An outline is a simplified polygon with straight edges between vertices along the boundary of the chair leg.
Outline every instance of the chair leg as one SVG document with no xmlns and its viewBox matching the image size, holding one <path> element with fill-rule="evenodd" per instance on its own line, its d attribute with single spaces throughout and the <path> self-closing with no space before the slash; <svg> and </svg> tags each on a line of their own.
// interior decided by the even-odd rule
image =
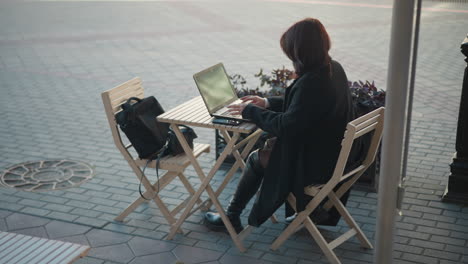
<svg viewBox="0 0 468 264">
<path fill-rule="evenodd" d="M 189 201 L 191 197 L 186 198 L 184 201 L 183 201 L 175 208 L 171 211 L 171 215 L 174 217 L 176 217 L 177 213 L 184 208 L 185 208 L 186 205 Z"/>
<path fill-rule="evenodd" d="M 236 161 L 224 177 L 223 181 L 214 194 L 218 197 L 230 181 L 236 171 L 240 168 L 245 170 L 246 165 L 244 159 L 246 159 L 258 138 L 260 137 L 261 133 L 254 132 L 255 136 L 251 135 L 252 137 L 246 145 L 240 154 L 238 149 L 234 150 L 232 153 L 236 159 Z M 212 201 L 209 199 L 204 202 L 205 204 L 202 210 L 208 211 L 212 205 Z M 228 144 L 232 139 L 230 135 L 225 131 L 220 131 Z"/>
<path fill-rule="evenodd" d="M 317 228 L 315 224 L 313 223 L 309 217 L 307 217 L 304 222 L 304 224 L 306 228 L 309 232 L 329 261 L 333 264 L 341 264 L 340 260 L 338 258 L 331 248 L 329 247 L 328 243 Z"/>
<path fill-rule="evenodd" d="M 279 223 L 278 222 L 278 220 L 275 214 L 273 214 L 270 218 L 271 222 L 275 224 Z"/>
<path fill-rule="evenodd" d="M 358 173 L 358 174 L 347 180 L 338 190 L 334 191 L 334 192 L 338 198 L 339 199 L 348 191 L 357 180 L 362 173 Z M 329 210 L 333 205 L 331 200 L 327 201 L 323 207 L 325 208 L 323 209 Z"/>
<path fill-rule="evenodd" d="M 238 235 L 239 240 L 243 241 L 253 230 L 254 227 L 249 225 L 245 227 Z"/>
<path fill-rule="evenodd" d="M 160 179 L 160 183 L 159 185 L 157 180 L 153 185 L 152 184 L 153 190 L 146 190 L 143 194 L 144 197 L 152 197 L 155 196 L 155 193 L 159 192 L 159 188 L 163 189 L 175 176 L 176 175 L 170 172 L 166 172 Z M 113 220 L 121 222 L 140 205 L 144 202 L 145 202 L 149 201 L 145 199 L 142 197 L 140 197 L 137 199 L 119 215 Z"/>
<path fill-rule="evenodd" d="M 159 181 L 152 185 L 149 181 L 136 163 L 132 160 L 128 162 L 130 166 L 141 182 L 146 190 L 144 194 L 149 195 L 155 203 L 167 221 L 169 225 L 175 224 L 176 220 L 171 214 L 171 213 L 165 204 L 163 203 L 158 194 L 159 190 L 157 186 Z M 171 177 L 177 176 L 172 172 L 168 172 L 160 178 L 162 188 L 167 185 L 170 181 L 164 176 Z M 136 207 L 129 211 L 125 210 L 122 214 L 117 217 L 118 219 L 122 219 L 132 211 L 136 208 Z M 131 204 L 135 205 L 141 203 L 138 200 Z M 177 232 L 182 233 L 182 229 L 178 228 Z"/>
<path fill-rule="evenodd" d="M 180 180 L 184 185 L 188 192 L 192 195 L 196 194 L 194 189 L 186 177 L 181 171 L 179 174 L 178 172 L 178 176 Z M 201 199 L 198 199 L 197 201 L 197 205 L 198 204 L 202 203 Z"/>
<path fill-rule="evenodd" d="M 356 230 L 356 235 L 360 242 L 362 247 L 370 249 L 374 248 L 373 247 L 372 245 L 358 225 L 349 213 L 348 211 L 338 198 L 334 192 L 330 192 L 328 196 L 329 196 L 330 200 L 343 218 L 350 228 Z"/>
<path fill-rule="evenodd" d="M 272 250 L 276 250 L 279 246 L 287 240 L 291 235 L 297 231 L 300 226 L 305 226 L 308 231 L 321 249 L 329 261 L 333 264 L 341 264 L 341 263 L 329 244 L 321 234 L 315 225 L 310 218 L 309 215 L 316 207 L 316 205 L 321 201 L 317 200 L 315 202 L 311 201 L 307 207 L 307 209 L 297 214 L 296 218 L 293 221 L 281 234 L 273 243 L 271 247 Z M 295 203 L 296 199 L 291 193 L 288 197 L 288 201 L 297 213 Z"/>
<path fill-rule="evenodd" d="M 141 170 L 139 166 L 133 162 L 128 164 L 130 164 L 130 165 L 141 181 L 141 182 L 145 188 L 153 198 L 152 199 L 156 204 L 160 210 L 161 212 L 171 226 L 176 221 L 174 217 L 170 214 L 170 212 L 163 202 L 162 201 L 157 193 L 160 190 L 155 190 L 155 189 L 154 185 L 152 185 Z"/>
<path fill-rule="evenodd" d="M 138 198 L 120 214 L 115 218 L 113 219 L 116 221 L 122 222 L 125 218 L 126 217 L 132 212 L 140 205 L 147 200 L 141 197 Z M 149 192 L 145 192 L 146 195 Z"/>
<path fill-rule="evenodd" d="M 271 250 L 276 250 L 293 234 L 297 231 L 299 226 L 301 226 L 304 220 L 307 216 L 304 212 L 299 213 L 296 217 L 287 227 L 273 243 L 271 246 Z M 289 195 L 287 200 L 293 207 L 295 210 L 295 199 L 294 195 L 290 194 Z"/>
</svg>

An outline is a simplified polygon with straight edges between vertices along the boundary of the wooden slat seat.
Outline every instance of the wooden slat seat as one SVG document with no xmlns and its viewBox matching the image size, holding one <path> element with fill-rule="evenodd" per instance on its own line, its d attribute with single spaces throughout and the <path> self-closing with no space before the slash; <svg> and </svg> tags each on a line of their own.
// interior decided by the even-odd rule
<svg viewBox="0 0 468 264">
<path fill-rule="evenodd" d="M 175 170 L 179 168 L 186 168 L 190 163 L 190 159 L 184 154 L 180 154 L 176 156 L 166 156 L 161 159 L 159 168 L 163 170 Z M 210 150 L 210 145 L 208 144 L 194 143 L 194 147 L 193 152 L 195 157 L 199 156 L 203 153 L 208 153 Z M 139 159 L 135 161 L 139 166 L 145 166 L 148 160 Z M 156 168 L 156 160 L 151 161 L 148 165 L 149 168 Z"/>
<path fill-rule="evenodd" d="M 12 264 L 16 263 L 21 264 L 47 263 L 54 264 L 72 263 L 79 258 L 86 256 L 90 248 L 89 246 L 49 239 L 35 237 L 19 234 L 0 231 L 0 264 Z"/>
</svg>

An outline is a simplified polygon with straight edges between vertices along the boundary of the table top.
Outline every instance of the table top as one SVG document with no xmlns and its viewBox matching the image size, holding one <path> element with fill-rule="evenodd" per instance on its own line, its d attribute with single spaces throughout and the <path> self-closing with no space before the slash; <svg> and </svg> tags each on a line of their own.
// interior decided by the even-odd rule
<svg viewBox="0 0 468 264">
<path fill-rule="evenodd" d="M 248 122 L 244 122 L 239 125 L 235 126 L 229 125 L 213 124 L 212 121 L 213 119 L 208 112 L 201 96 L 198 96 L 158 116 L 157 119 L 161 122 L 180 124 L 193 126 L 198 127 L 204 127 L 218 129 L 224 129 L 228 131 L 244 133 L 249 133 L 256 129 L 256 125 Z"/>
</svg>

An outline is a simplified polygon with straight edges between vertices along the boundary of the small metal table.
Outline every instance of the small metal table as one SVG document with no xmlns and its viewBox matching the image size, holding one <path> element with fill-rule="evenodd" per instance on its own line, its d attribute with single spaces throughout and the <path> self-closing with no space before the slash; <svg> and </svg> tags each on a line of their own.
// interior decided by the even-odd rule
<svg viewBox="0 0 468 264">
<path fill-rule="evenodd" d="M 176 107 L 157 117 L 160 122 L 164 122 L 169 123 L 180 142 L 184 150 L 201 181 L 201 185 L 188 203 L 183 212 L 175 224 L 173 224 L 167 239 L 172 239 L 175 235 L 185 220 L 192 214 L 199 209 L 203 209 L 207 210 L 213 204 L 220 215 L 230 235 L 238 249 L 242 252 L 246 250 L 242 243 L 243 238 L 249 233 L 237 234 L 230 221 L 225 214 L 222 206 L 217 198 L 240 166 L 243 170 L 246 166 L 244 160 L 262 133 L 262 130 L 256 128 L 254 124 L 246 122 L 236 126 L 215 124 L 211 123 L 213 119 L 209 114 L 201 97 L 197 97 Z M 188 125 L 194 127 L 202 127 L 216 129 L 220 131 L 227 143 L 225 148 L 207 175 L 205 175 L 183 135 L 177 125 Z M 227 174 L 219 188 L 215 192 L 211 186 L 210 182 L 222 164 L 225 159 L 230 153 L 237 159 Z M 203 191 L 207 192 L 209 198 L 200 205 L 195 208 L 193 208 Z M 240 140 L 240 134 L 251 134 L 244 139 Z M 245 145 L 241 153 L 238 150 Z M 231 136 L 228 132 L 232 132 Z"/>
</svg>

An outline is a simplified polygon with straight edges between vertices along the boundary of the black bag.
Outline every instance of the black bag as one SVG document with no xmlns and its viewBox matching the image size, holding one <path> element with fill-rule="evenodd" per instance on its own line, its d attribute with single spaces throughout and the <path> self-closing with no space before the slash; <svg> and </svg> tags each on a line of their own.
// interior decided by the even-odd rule
<svg viewBox="0 0 468 264">
<path fill-rule="evenodd" d="M 168 134 L 167 147 L 167 153 L 165 154 L 169 154 L 175 156 L 184 152 L 184 151 L 179 141 L 176 136 L 175 132 L 171 129 L 170 129 Z M 193 149 L 193 140 L 198 137 L 197 136 L 193 129 L 187 126 L 183 125 L 179 125 L 179 127 L 191 149 Z"/>
<path fill-rule="evenodd" d="M 151 96 L 143 99 L 133 97 L 130 98 L 121 106 L 123 110 L 115 115 L 116 121 L 119 125 L 121 129 L 126 135 L 137 152 L 140 159 L 154 159 L 154 157 L 163 147 L 166 143 L 169 129 L 169 124 L 167 123 L 158 122 L 156 117 L 165 112 L 155 97 Z M 135 101 L 137 102 L 131 105 L 131 101 Z"/>
<path fill-rule="evenodd" d="M 184 151 L 174 132 L 169 129 L 169 124 L 156 121 L 156 117 L 163 113 L 164 110 L 154 96 L 152 96 L 142 99 L 134 97 L 129 98 L 122 106 L 122 111 L 116 114 L 115 117 L 117 123 L 130 141 L 137 152 L 140 159 L 147 159 L 147 162 L 142 172 L 144 173 L 146 168 L 150 162 L 156 159 L 156 172 L 158 180 L 158 191 L 159 189 L 159 175 L 158 171 L 161 158 L 167 155 L 177 155 L 184 152 Z M 193 129 L 184 125 L 180 125 L 181 130 L 189 145 L 193 150 L 193 141 L 197 136 Z M 141 180 L 140 178 L 139 190 L 140 194 L 145 200 L 151 199 L 144 197 L 141 188 Z M 132 105 L 131 101 L 138 101 Z"/>
</svg>

